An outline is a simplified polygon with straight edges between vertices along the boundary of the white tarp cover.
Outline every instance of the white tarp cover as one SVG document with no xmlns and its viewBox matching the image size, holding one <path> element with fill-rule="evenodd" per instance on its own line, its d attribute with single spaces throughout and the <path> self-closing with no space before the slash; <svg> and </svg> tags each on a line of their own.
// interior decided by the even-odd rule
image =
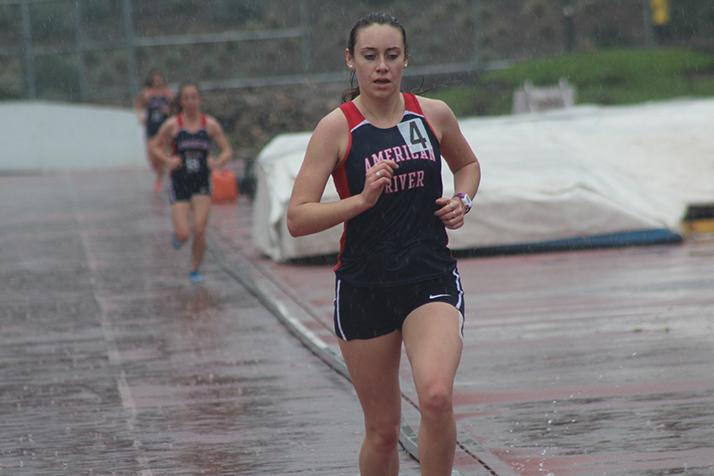
<svg viewBox="0 0 714 476">
<path fill-rule="evenodd" d="M 677 232 L 688 204 L 714 202 L 714 99 L 683 100 L 619 107 L 581 106 L 550 112 L 486 118 L 469 118 L 460 120 L 462 131 L 479 158 L 482 170 L 482 182 L 472 210 L 461 229 L 448 232 L 450 248 L 457 250 L 521 244 L 642 230 L 667 229 Z M 342 225 L 307 237 L 292 238 L 287 231 L 285 215 L 294 179 L 300 167 L 310 133 L 277 135 L 260 153 L 255 164 L 257 191 L 254 204 L 253 239 L 258 249 L 276 261 L 337 253 Z M 453 192 L 453 177 L 444 162 L 444 194 L 449 197 Z M 338 200 L 338 195 L 330 178 L 322 201 Z"/>
</svg>

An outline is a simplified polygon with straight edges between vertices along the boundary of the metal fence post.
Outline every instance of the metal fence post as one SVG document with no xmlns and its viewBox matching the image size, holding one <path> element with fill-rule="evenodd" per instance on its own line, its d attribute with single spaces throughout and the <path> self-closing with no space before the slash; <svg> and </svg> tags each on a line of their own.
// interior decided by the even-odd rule
<svg viewBox="0 0 714 476">
<path fill-rule="evenodd" d="M 309 9 L 306 5 L 306 0 L 300 0 L 299 5 L 299 12 L 301 31 L 302 29 L 301 41 L 303 65 L 303 71 L 305 74 L 309 74 L 312 68 L 311 53 L 312 55 L 311 45 L 311 41 L 309 17 Z"/>
<path fill-rule="evenodd" d="M 125 36 L 125 42 L 128 59 L 127 60 L 127 65 L 128 83 L 130 86 L 130 97 L 132 98 L 136 96 L 139 90 L 137 76 L 138 75 L 136 61 L 136 48 L 133 23 L 132 0 L 123 0 L 122 4 L 123 24 Z"/>
<path fill-rule="evenodd" d="M 472 60 L 474 64 L 474 68 L 477 72 L 480 71 L 482 59 L 481 54 L 481 44 L 479 40 L 479 35 L 481 35 L 482 22 L 481 19 L 481 0 L 472 0 L 472 9 L 474 30 L 473 47 L 473 53 Z"/>
<path fill-rule="evenodd" d="M 20 5 L 21 11 L 22 32 L 23 46 L 22 45 L 23 53 L 25 84 L 26 94 L 28 98 L 35 99 L 37 95 L 34 70 L 34 54 L 32 50 L 32 37 L 29 6 L 28 0 L 22 0 Z"/>
<path fill-rule="evenodd" d="M 575 8 L 574 4 L 566 4 L 562 9 L 565 46 L 565 52 L 571 53 L 575 49 L 576 37 L 574 24 Z"/>
<path fill-rule="evenodd" d="M 83 51 L 84 38 L 82 26 L 82 0 L 75 0 L 74 4 L 75 26 L 75 56 L 78 62 L 79 76 L 78 80 L 79 94 L 79 99 L 82 101 L 86 100 L 87 96 L 87 71 Z"/>
<path fill-rule="evenodd" d="M 643 8 L 643 16 L 644 38 L 644 42 L 646 47 L 650 47 L 654 46 L 654 34 L 652 20 L 652 14 L 650 0 L 642 0 Z"/>
</svg>

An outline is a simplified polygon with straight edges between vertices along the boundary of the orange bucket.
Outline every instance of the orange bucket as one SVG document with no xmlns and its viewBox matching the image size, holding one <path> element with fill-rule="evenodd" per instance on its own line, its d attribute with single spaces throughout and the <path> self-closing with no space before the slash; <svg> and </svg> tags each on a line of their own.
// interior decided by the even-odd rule
<svg viewBox="0 0 714 476">
<path fill-rule="evenodd" d="M 237 200 L 239 191 L 236 177 L 233 171 L 225 169 L 221 170 L 215 170 L 211 172 L 211 196 L 213 202 L 228 202 Z"/>
</svg>

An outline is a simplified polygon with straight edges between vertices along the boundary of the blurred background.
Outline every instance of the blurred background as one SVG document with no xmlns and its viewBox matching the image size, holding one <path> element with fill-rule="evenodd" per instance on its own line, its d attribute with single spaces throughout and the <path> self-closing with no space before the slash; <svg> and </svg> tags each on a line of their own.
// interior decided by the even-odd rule
<svg viewBox="0 0 714 476">
<path fill-rule="evenodd" d="M 343 62 L 343 52 L 350 26 L 367 11 L 382 10 L 395 14 L 407 29 L 411 61 L 405 86 L 447 101 L 459 116 L 510 114 L 514 90 L 526 81 L 546 85 L 565 79 L 577 90 L 577 103 L 623 104 L 685 96 L 714 96 L 714 2 L 707 0 L 373 0 L 351 1 L 299 0 L 0 0 L 0 100 L 43 100 L 131 107 L 150 69 L 160 69 L 174 89 L 182 80 L 197 80 L 204 91 L 205 109 L 220 119 L 237 151 L 237 158 L 249 164 L 266 142 L 281 132 L 311 130 L 319 118 L 337 105 L 349 81 Z"/>
</svg>

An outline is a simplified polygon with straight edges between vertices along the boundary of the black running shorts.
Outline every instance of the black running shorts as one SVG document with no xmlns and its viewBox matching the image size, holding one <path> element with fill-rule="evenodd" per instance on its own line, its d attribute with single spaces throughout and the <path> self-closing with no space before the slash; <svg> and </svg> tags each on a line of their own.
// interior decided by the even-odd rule
<svg viewBox="0 0 714 476">
<path fill-rule="evenodd" d="M 190 201 L 193 195 L 211 195 L 210 177 L 206 174 L 179 174 L 171 173 L 170 204 L 183 201 Z"/>
<path fill-rule="evenodd" d="M 385 287 L 356 287 L 337 279 L 336 284 L 334 306 L 334 326 L 336 335 L 343 340 L 367 339 L 385 335 L 401 328 L 406 317 L 415 309 L 430 302 L 445 302 L 454 306 L 461 313 L 461 322 L 460 331 L 463 336 L 464 295 L 458 270 L 456 268 L 450 273 L 418 283 Z"/>
</svg>

